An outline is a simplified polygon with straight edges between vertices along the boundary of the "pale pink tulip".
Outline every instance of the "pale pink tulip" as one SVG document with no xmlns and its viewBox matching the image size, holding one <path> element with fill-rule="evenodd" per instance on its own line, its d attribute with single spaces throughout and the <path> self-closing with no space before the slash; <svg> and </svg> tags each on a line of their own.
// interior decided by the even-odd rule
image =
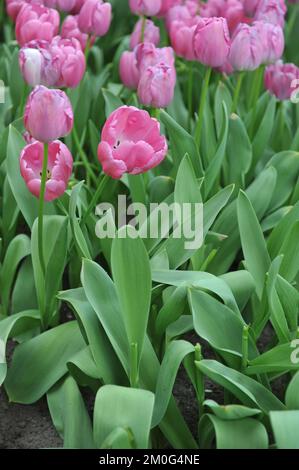
<svg viewBox="0 0 299 470">
<path fill-rule="evenodd" d="M 143 21 L 139 20 L 136 24 L 130 39 L 130 48 L 133 50 L 139 43 L 143 42 L 147 42 L 152 43 L 156 46 L 160 43 L 160 31 L 158 27 L 150 20 L 146 20 L 145 24 L 143 41 L 142 38 L 142 27 Z"/>
<path fill-rule="evenodd" d="M 56 10 L 47 8 L 37 4 L 24 4 L 17 17 L 16 24 L 16 38 L 19 44 L 22 46 L 33 40 L 47 40 L 49 43 L 58 32 L 60 20 L 59 14 Z"/>
</svg>

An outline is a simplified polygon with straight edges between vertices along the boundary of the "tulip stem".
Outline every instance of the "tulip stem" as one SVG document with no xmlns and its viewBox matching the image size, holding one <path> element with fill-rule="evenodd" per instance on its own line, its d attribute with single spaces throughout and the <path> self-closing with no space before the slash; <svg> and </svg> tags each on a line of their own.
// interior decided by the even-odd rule
<svg viewBox="0 0 299 470">
<path fill-rule="evenodd" d="M 140 40 L 142 44 L 144 41 L 145 32 L 146 24 L 146 17 L 144 16 L 142 16 L 141 31 L 141 33 Z"/>
<path fill-rule="evenodd" d="M 249 325 L 245 325 L 243 328 L 242 339 L 242 370 L 244 371 L 246 368 L 248 364 L 248 351 L 249 331 Z"/>
<path fill-rule="evenodd" d="M 234 93 L 233 102 L 231 112 L 233 113 L 237 111 L 237 110 L 239 99 L 241 89 L 244 76 L 244 72 L 240 72 L 238 75 L 237 82 Z"/>
<path fill-rule="evenodd" d="M 137 343 L 132 343 L 130 346 L 130 384 L 132 388 L 138 388 L 139 379 L 138 376 L 138 347 Z"/>
<path fill-rule="evenodd" d="M 97 184 L 97 179 L 91 167 L 87 156 L 82 148 L 77 131 L 74 125 L 73 130 L 73 135 L 75 144 L 77 148 L 77 150 L 81 158 L 87 173 L 95 184 Z"/>
<path fill-rule="evenodd" d="M 203 404 L 205 395 L 204 380 L 202 372 L 195 366 L 195 373 L 196 393 L 198 402 L 199 412 L 199 417 L 201 417 L 202 413 Z M 195 349 L 195 362 L 199 362 L 203 359 L 202 354 L 201 346 L 200 344 L 196 344 Z"/>
<path fill-rule="evenodd" d="M 43 222 L 44 202 L 46 186 L 47 177 L 48 155 L 48 143 L 44 143 L 44 156 L 43 161 L 41 181 L 39 201 L 38 225 L 38 248 L 40 265 L 44 276 L 46 271 L 45 266 L 44 254 L 43 239 Z"/>
<path fill-rule="evenodd" d="M 200 100 L 199 107 L 198 118 L 195 131 L 195 141 L 197 145 L 199 152 L 200 150 L 201 138 L 202 134 L 202 130 L 204 114 L 205 106 L 208 93 L 209 84 L 211 76 L 212 69 L 210 66 L 208 69 L 207 67 L 202 87 Z"/>
<path fill-rule="evenodd" d="M 107 183 L 109 180 L 109 176 L 105 174 L 100 183 L 88 207 L 82 220 L 82 223 L 85 223 L 87 220 L 91 212 L 96 205 L 102 193 L 105 188 Z"/>
<path fill-rule="evenodd" d="M 91 37 L 89 34 L 88 36 L 85 49 L 84 56 L 85 54 L 86 68 L 87 66 L 87 65 L 89 54 L 91 47 L 90 48 L 91 44 Z"/>
<path fill-rule="evenodd" d="M 191 133 L 192 122 L 193 106 L 193 87 L 194 73 L 193 64 L 194 63 L 190 62 L 189 70 L 188 85 L 188 128 Z"/>
</svg>

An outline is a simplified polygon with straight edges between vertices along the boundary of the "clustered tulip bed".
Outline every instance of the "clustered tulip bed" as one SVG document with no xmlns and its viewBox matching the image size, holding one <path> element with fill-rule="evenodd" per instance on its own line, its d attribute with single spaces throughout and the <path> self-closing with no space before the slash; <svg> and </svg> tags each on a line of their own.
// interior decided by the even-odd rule
<svg viewBox="0 0 299 470">
<path fill-rule="evenodd" d="M 282 0 L 7 0 L 1 3 L 0 73 L 1 83 L 0 125 L 0 380 L 11 403 L 32 404 L 46 396 L 51 419 L 66 448 L 128 449 L 299 448 L 299 290 L 299 109 L 298 105 L 299 71 L 299 3 Z M 151 203 L 203 204 L 203 244 L 198 248 L 186 248 L 186 237 L 174 237 L 174 221 L 168 237 L 141 236 L 130 217 L 119 224 L 108 210 L 104 215 L 95 209 L 99 203 L 111 203 L 117 215 L 118 195 L 149 208 Z M 194 389 L 197 410 L 197 432 L 187 422 L 182 405 L 172 395 L 179 372 Z M 108 237 L 98 237 L 95 228 L 103 216 L 109 226 Z M 210 389 L 218 389 L 217 400 Z"/>
</svg>

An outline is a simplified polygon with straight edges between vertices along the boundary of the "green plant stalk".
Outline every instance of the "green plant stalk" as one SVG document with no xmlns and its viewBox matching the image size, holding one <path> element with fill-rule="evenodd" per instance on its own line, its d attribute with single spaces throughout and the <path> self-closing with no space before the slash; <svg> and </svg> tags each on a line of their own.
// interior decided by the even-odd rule
<svg viewBox="0 0 299 470">
<path fill-rule="evenodd" d="M 287 24 L 286 39 L 286 43 L 290 42 L 289 41 L 295 25 L 297 16 L 299 13 L 299 6 L 298 4 L 294 4 L 293 6 L 292 4 L 292 11 L 290 17 L 290 18 Z"/>
<path fill-rule="evenodd" d="M 144 16 L 142 16 L 141 32 L 141 38 L 140 36 L 141 42 L 142 44 L 144 41 L 145 32 L 146 22 L 146 17 Z"/>
<path fill-rule="evenodd" d="M 202 134 L 202 130 L 204 115 L 205 106 L 207 97 L 209 84 L 211 76 L 212 69 L 210 66 L 208 69 L 207 67 L 202 87 L 200 100 L 199 107 L 198 118 L 195 131 L 195 141 L 197 145 L 199 152 L 200 150 L 201 138 Z"/>
<path fill-rule="evenodd" d="M 146 205 L 147 202 L 146 197 L 146 192 L 143 174 L 138 174 L 140 175 L 128 175 L 128 178 L 131 196 L 133 202 L 136 203 L 141 203 L 145 205 Z"/>
<path fill-rule="evenodd" d="M 82 220 L 83 225 L 87 220 L 91 212 L 96 205 L 106 185 L 109 180 L 109 176 L 105 174 L 100 183 L 88 207 Z"/>
<path fill-rule="evenodd" d="M 193 89 L 194 73 L 193 64 L 191 61 L 189 66 L 188 83 L 188 128 L 190 133 L 191 131 L 192 122 L 193 106 Z"/>
<path fill-rule="evenodd" d="M 238 75 L 237 83 L 235 89 L 234 94 L 232 107 L 231 112 L 234 113 L 237 111 L 238 104 L 239 100 L 240 92 L 242 87 L 242 83 L 244 78 L 244 72 L 240 72 Z"/>
<path fill-rule="evenodd" d="M 74 125 L 72 133 L 77 150 L 84 165 L 87 174 L 96 185 L 97 183 L 97 178 L 92 169 L 88 160 L 88 158 L 81 146 L 77 131 Z"/>
<path fill-rule="evenodd" d="M 249 331 L 249 327 L 250 326 L 246 325 L 243 327 L 242 340 L 242 370 L 245 370 L 248 364 L 248 349 Z"/>
<path fill-rule="evenodd" d="M 251 89 L 250 98 L 250 108 L 252 108 L 254 113 L 256 106 L 257 102 L 260 95 L 263 79 L 264 73 L 264 67 L 262 64 L 254 73 L 253 81 L 253 85 Z"/>
<path fill-rule="evenodd" d="M 203 404 L 205 396 L 204 379 L 203 375 L 200 370 L 196 367 L 195 368 L 196 393 L 198 402 L 199 414 L 199 419 L 202 415 L 203 409 Z M 203 359 L 202 354 L 201 346 L 200 344 L 196 344 L 195 349 L 195 361 L 199 362 Z"/>
<path fill-rule="evenodd" d="M 88 36 L 85 49 L 84 53 L 85 57 L 86 65 L 87 66 L 88 59 L 91 47 L 91 37 L 89 34 Z"/>
<path fill-rule="evenodd" d="M 48 150 L 49 148 L 48 143 L 44 143 L 44 154 L 42 170 L 41 184 L 40 191 L 39 201 L 38 222 L 38 245 L 39 259 L 41 267 L 44 276 L 45 278 L 45 271 L 46 273 L 44 256 L 43 237 L 43 219 L 44 205 L 44 201 L 46 186 L 47 176 L 48 154 Z"/>
<path fill-rule="evenodd" d="M 138 388 L 139 384 L 138 369 L 138 347 L 137 343 L 132 343 L 130 346 L 130 384 L 132 388 Z"/>
</svg>

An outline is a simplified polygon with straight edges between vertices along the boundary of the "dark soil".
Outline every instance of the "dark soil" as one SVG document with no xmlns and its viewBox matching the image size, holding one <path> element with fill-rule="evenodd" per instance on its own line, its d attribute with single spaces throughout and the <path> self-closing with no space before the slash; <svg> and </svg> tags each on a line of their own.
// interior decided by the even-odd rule
<svg viewBox="0 0 299 470">
<path fill-rule="evenodd" d="M 9 405 L 4 389 L 0 389 L 0 449 L 14 449 L 53 448 L 62 447 L 63 444 L 52 423 L 45 398 L 32 405 L 23 405 L 11 403 Z M 183 367 L 181 367 L 174 388 L 174 395 L 179 406 L 190 429 L 195 437 L 197 436 L 198 410 L 194 390 Z M 223 389 L 209 380 L 206 380 L 206 398 L 212 399 L 220 404 L 224 403 Z M 281 377 L 275 381 L 273 388 L 274 393 L 281 399 L 283 399 L 287 377 Z M 271 331 L 266 330 L 266 334 L 259 342 L 259 347 L 261 351 L 267 349 L 271 335 Z M 84 389 L 83 396 L 87 405 L 88 411 L 92 414 L 93 397 Z M 201 341 L 203 348 L 203 357 L 215 359 L 214 352 L 205 344 Z M 196 334 L 189 334 L 184 338 L 194 344 L 199 341 Z"/>
</svg>

